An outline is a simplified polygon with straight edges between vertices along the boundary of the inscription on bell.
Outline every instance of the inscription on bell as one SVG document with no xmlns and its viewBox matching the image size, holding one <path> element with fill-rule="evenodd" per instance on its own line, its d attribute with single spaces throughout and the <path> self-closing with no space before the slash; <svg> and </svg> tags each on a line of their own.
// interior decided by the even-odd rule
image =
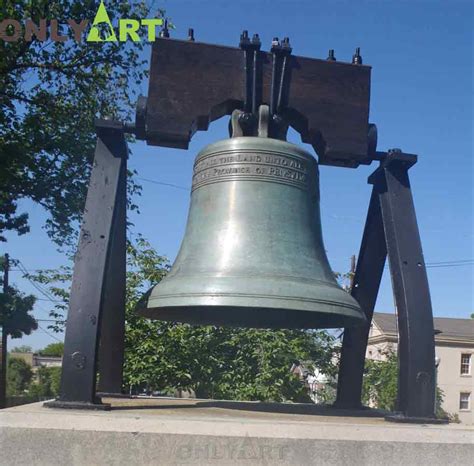
<svg viewBox="0 0 474 466">
<path fill-rule="evenodd" d="M 236 154 L 220 153 L 208 155 L 197 160 L 194 167 L 193 184 L 193 190 L 207 184 L 222 181 L 228 181 L 236 179 L 251 180 L 271 181 L 294 185 L 304 189 L 308 189 L 308 163 L 289 156 L 270 154 L 266 154 L 244 153 L 240 152 Z"/>
</svg>

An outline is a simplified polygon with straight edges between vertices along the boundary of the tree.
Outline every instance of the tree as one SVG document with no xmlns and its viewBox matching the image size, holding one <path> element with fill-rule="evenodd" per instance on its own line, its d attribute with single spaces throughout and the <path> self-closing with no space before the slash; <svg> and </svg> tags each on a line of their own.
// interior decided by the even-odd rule
<svg viewBox="0 0 474 466">
<path fill-rule="evenodd" d="M 330 363 L 334 350 L 330 335 L 321 331 L 244 329 L 208 326 L 196 326 L 148 321 L 134 315 L 129 317 L 126 345 L 125 385 L 135 387 L 145 387 L 150 390 L 172 391 L 176 389 L 193 390 L 199 398 L 274 401 L 310 401 L 305 387 L 290 371 L 294 359 L 308 360 L 327 373 L 334 373 L 334 366 Z"/>
<path fill-rule="evenodd" d="M 27 345 L 20 345 L 22 346 L 15 347 L 11 349 L 11 352 L 14 353 L 29 353 L 33 352 L 32 347 Z"/>
<path fill-rule="evenodd" d="M 12 286 L 9 286 L 6 293 L 0 293 L 0 324 L 5 332 L 13 338 L 20 338 L 24 335 L 29 335 L 33 330 L 37 329 L 37 322 L 31 314 L 36 298 L 31 295 L 25 295 Z"/>
<path fill-rule="evenodd" d="M 383 353 L 385 360 L 366 360 L 365 365 L 363 384 L 363 392 L 362 399 L 363 403 L 367 405 L 373 403 L 377 408 L 392 411 L 396 410 L 397 404 L 398 371 L 398 358 L 396 352 L 391 350 Z M 454 422 L 456 417 L 448 413 L 442 408 L 444 397 L 443 391 L 438 387 L 436 387 L 436 416 L 440 418 L 448 418 Z"/>
<path fill-rule="evenodd" d="M 63 355 L 64 349 L 64 343 L 62 342 L 58 342 L 56 343 L 51 343 L 41 350 L 39 350 L 39 354 L 43 356 L 61 357 Z"/>
<path fill-rule="evenodd" d="M 31 383 L 28 390 L 28 394 L 33 397 L 40 399 L 57 397 L 59 394 L 60 385 L 61 367 L 39 367 L 37 374 L 37 382 Z"/>
<path fill-rule="evenodd" d="M 26 197 L 40 204 L 49 214 L 45 227 L 51 238 L 59 245 L 73 246 L 76 242 L 75 238 L 76 226 L 82 214 L 95 143 L 94 118 L 108 116 L 122 120 L 130 119 L 136 87 L 147 76 L 142 57 L 143 42 L 103 42 L 95 43 L 70 39 L 64 42 L 47 41 L 42 42 L 34 35 L 32 40 L 0 41 L 0 187 L 0 241 L 5 241 L 4 232 L 10 230 L 22 234 L 29 232 L 27 213 L 18 211 L 18 201 Z M 71 19 L 78 23 L 87 18 L 91 23 L 99 6 L 99 1 L 4 0 L 0 9 L 0 21 L 6 18 L 22 21 L 28 17 L 38 24 L 40 19 L 56 19 L 60 25 Z M 107 11 L 112 22 L 119 17 L 140 19 L 149 15 L 144 1 L 107 0 Z M 137 192 L 140 188 L 130 181 L 129 193 Z"/>
<path fill-rule="evenodd" d="M 364 372 L 363 387 L 363 392 L 362 399 L 364 404 L 374 403 L 377 408 L 391 411 L 395 411 L 397 399 L 398 375 L 398 367 L 397 352 L 389 351 L 383 354 L 387 359 L 378 361 L 374 360 L 366 359 Z"/>
<path fill-rule="evenodd" d="M 7 396 L 14 396 L 23 395 L 27 389 L 31 381 L 33 374 L 31 367 L 27 362 L 19 358 L 9 358 L 7 368 Z"/>
</svg>

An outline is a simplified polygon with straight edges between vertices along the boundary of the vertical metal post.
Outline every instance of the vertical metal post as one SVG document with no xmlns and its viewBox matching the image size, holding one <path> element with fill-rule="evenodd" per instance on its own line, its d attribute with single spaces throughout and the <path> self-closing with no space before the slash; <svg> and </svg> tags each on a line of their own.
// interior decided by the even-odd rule
<svg viewBox="0 0 474 466">
<path fill-rule="evenodd" d="M 62 370 L 60 395 L 57 400 L 44 404 L 49 407 L 89 409 L 105 409 L 109 407 L 96 398 L 96 381 L 97 361 L 102 315 L 105 301 L 104 297 L 107 284 L 106 276 L 110 255 L 113 226 L 116 222 L 117 209 L 116 204 L 120 191 L 120 181 L 128 151 L 124 135 L 123 124 L 114 121 L 102 120 L 96 124 L 98 138 L 80 235 L 78 249 L 76 253 L 68 316 L 67 320 Z"/>
<path fill-rule="evenodd" d="M 398 404 L 399 414 L 387 416 L 387 420 L 403 422 L 445 422 L 435 418 L 435 371 L 433 318 L 427 277 L 407 170 L 416 162 L 417 156 L 394 151 L 384 154 L 380 167 L 369 178 L 369 183 L 374 185 L 355 276 L 352 294 L 358 301 L 365 313 L 368 320 L 366 325 L 359 328 L 345 329 L 341 356 L 336 407 L 353 408 L 361 407 L 361 397 L 363 373 L 369 330 L 386 256 L 388 253 L 392 283 L 397 311 L 399 332 L 398 352 L 399 358 Z"/>
<path fill-rule="evenodd" d="M 416 157 L 396 151 L 390 151 L 378 172 L 373 175 L 374 180 L 380 187 L 380 203 L 388 253 L 391 277 L 398 318 L 398 331 L 399 335 L 398 348 L 399 371 L 398 388 L 398 404 L 397 409 L 401 414 L 387 417 L 388 420 L 406 422 L 422 422 L 435 419 L 435 354 L 433 317 L 427 275 L 408 174 L 408 170 L 416 161 Z"/>
<path fill-rule="evenodd" d="M 0 382 L 0 409 L 5 408 L 6 406 L 7 363 L 7 345 L 8 337 L 5 324 L 2 327 L 1 351 L 1 355 Z M 3 293 L 8 293 L 9 281 L 9 255 L 5 254 L 4 258 L 3 267 Z"/>
<path fill-rule="evenodd" d="M 98 364 L 99 368 L 98 392 L 110 394 L 120 394 L 122 390 L 122 384 L 124 353 L 125 331 L 126 267 L 126 220 L 127 198 L 127 168 L 125 159 L 122 164 L 118 187 L 108 264 L 105 280 L 104 298 Z"/>
</svg>

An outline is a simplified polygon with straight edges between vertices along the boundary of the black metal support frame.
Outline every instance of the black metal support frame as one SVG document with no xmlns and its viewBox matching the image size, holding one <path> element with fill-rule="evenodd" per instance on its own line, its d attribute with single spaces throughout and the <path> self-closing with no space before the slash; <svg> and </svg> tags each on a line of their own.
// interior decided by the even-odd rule
<svg viewBox="0 0 474 466">
<path fill-rule="evenodd" d="M 368 179 L 373 188 L 354 280 L 352 294 L 362 307 L 367 318 L 367 324 L 362 327 L 345 329 L 341 355 L 336 407 L 357 409 L 361 407 L 362 384 L 365 356 L 374 309 L 386 258 L 388 256 L 392 283 L 397 312 L 399 337 L 398 346 L 399 367 L 397 413 L 387 416 L 387 420 L 403 422 L 444 422 L 435 417 L 436 372 L 433 319 L 428 281 L 408 175 L 408 170 L 417 160 L 417 156 L 396 151 L 378 154 L 381 159 L 381 165 Z"/>
<path fill-rule="evenodd" d="M 109 405 L 103 404 L 96 394 L 96 384 L 98 365 L 100 374 L 100 389 L 106 392 L 121 393 L 124 346 L 125 303 L 126 205 L 127 163 L 128 150 L 122 123 L 109 120 L 100 120 L 96 122 L 97 144 L 75 262 L 66 331 L 60 395 L 57 400 L 45 403 L 48 407 L 94 409 L 108 409 Z"/>
<path fill-rule="evenodd" d="M 368 178 L 373 188 L 353 286 L 352 293 L 366 314 L 367 324 L 362 327 L 345 329 L 342 349 L 336 407 L 361 409 L 362 380 L 368 335 L 385 262 L 388 255 L 398 317 L 399 337 L 398 351 L 399 359 L 398 413 L 386 419 L 405 422 L 435 422 L 435 364 L 433 319 L 426 271 L 407 170 L 416 162 L 417 156 L 396 151 L 376 154 L 381 166 Z M 96 395 L 97 369 L 100 373 L 99 392 L 117 394 L 121 392 L 124 345 L 125 303 L 126 220 L 127 148 L 125 132 L 137 131 L 134 127 L 107 120 L 97 121 L 97 144 L 75 263 L 66 333 L 60 395 L 57 400 L 44 404 L 49 407 L 92 409 L 108 409 Z"/>
</svg>

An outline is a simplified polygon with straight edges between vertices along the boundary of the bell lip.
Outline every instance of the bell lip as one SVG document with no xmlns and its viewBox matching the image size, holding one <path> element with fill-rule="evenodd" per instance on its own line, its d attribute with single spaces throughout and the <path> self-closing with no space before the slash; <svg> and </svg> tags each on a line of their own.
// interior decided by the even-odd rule
<svg viewBox="0 0 474 466">
<path fill-rule="evenodd" d="M 277 280 L 266 277 L 228 277 L 214 277 L 213 281 L 199 280 L 194 282 L 186 276 L 174 277 L 168 276 L 148 291 L 136 308 L 139 315 L 155 319 L 176 321 L 206 325 L 224 325 L 254 328 L 336 328 L 347 327 L 366 323 L 366 317 L 359 304 L 350 294 L 342 290 L 336 283 L 317 280 L 301 282 L 287 277 L 282 288 L 281 277 Z M 245 293 L 235 293 L 234 288 L 246 290 Z"/>
<path fill-rule="evenodd" d="M 140 316 L 160 320 L 181 322 L 197 325 L 211 325 L 254 328 L 308 328 L 341 328 L 367 324 L 366 316 L 355 299 L 347 293 L 340 289 L 340 300 L 333 300 L 314 298 L 310 300 L 301 297 L 291 299 L 281 296 L 238 295 L 230 293 L 218 294 L 179 294 L 153 295 L 154 286 L 143 298 L 137 306 L 136 311 Z"/>
<path fill-rule="evenodd" d="M 209 325 L 229 327 L 281 329 L 314 329 L 354 327 L 364 325 L 367 321 L 364 314 L 360 311 L 349 314 L 337 314 L 333 312 L 325 312 L 271 308 L 236 306 L 209 306 L 190 305 L 186 306 L 174 306 L 143 308 L 137 311 L 140 316 L 156 320 L 184 323 L 195 325 Z"/>
</svg>

